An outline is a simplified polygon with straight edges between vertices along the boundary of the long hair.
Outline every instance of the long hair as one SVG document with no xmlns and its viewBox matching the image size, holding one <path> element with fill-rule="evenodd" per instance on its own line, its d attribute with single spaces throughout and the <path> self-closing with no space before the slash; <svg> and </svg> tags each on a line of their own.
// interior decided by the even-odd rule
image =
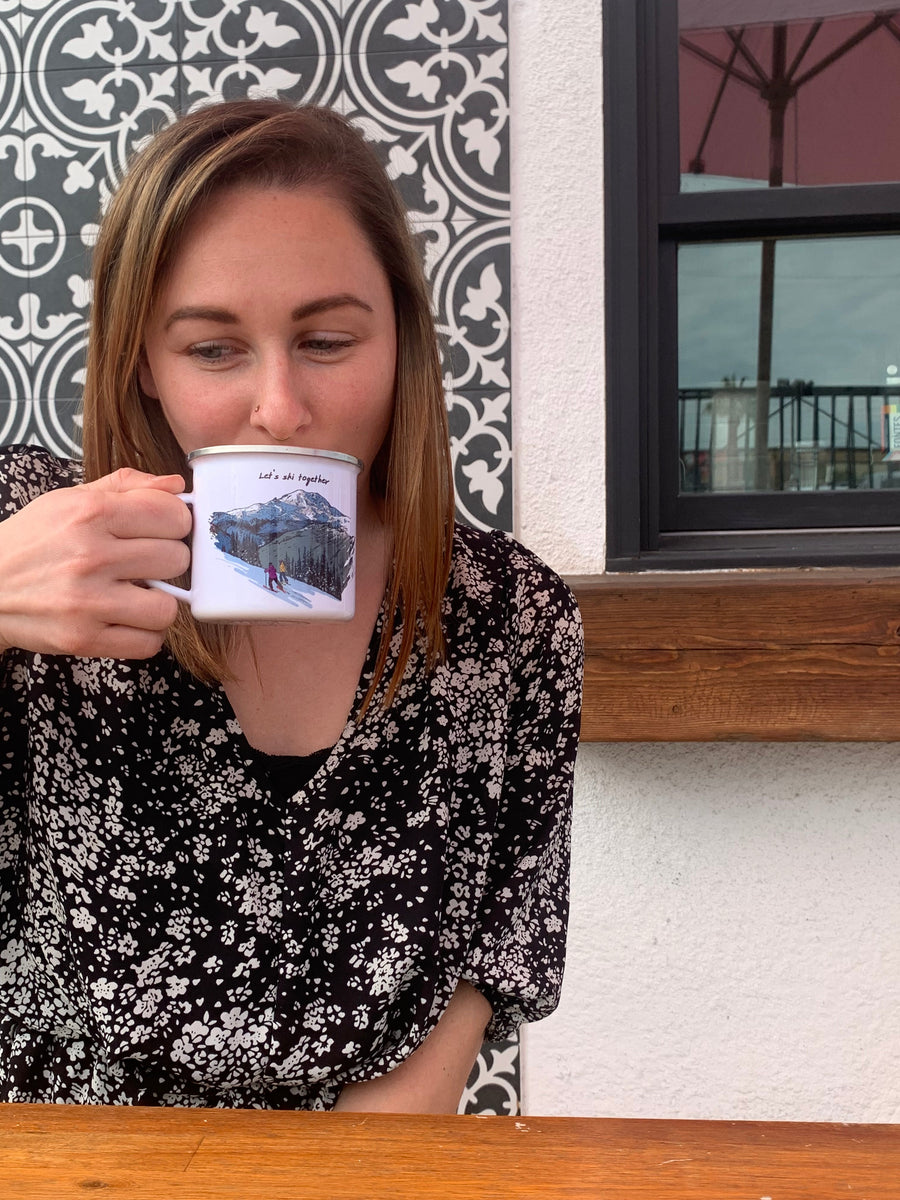
<svg viewBox="0 0 900 1200">
<path fill-rule="evenodd" d="M 93 299 L 84 396 L 84 471 L 90 481 L 126 465 L 156 474 L 185 473 L 185 458 L 158 405 L 143 394 L 137 381 L 143 334 L 187 227 L 211 196 L 237 184 L 276 188 L 319 187 L 345 205 L 361 229 L 391 284 L 397 332 L 397 360 L 393 413 L 388 435 L 370 470 L 370 488 L 381 499 L 392 543 L 385 612 L 373 681 L 364 702 L 364 711 L 381 685 L 397 620 L 401 628 L 398 657 L 382 699 L 391 703 L 417 639 L 422 637 L 428 670 L 444 657 L 441 604 L 449 572 L 454 508 L 452 472 L 440 361 L 427 284 L 403 205 L 373 151 L 347 121 L 327 108 L 293 106 L 276 100 L 243 100 L 207 106 L 176 121 L 156 135 L 135 158 L 103 218 L 93 257 Z M 211 683 L 231 678 L 228 662 L 234 643 L 234 626 L 197 623 L 182 606 L 166 640 L 177 661 L 199 678 Z"/>
</svg>

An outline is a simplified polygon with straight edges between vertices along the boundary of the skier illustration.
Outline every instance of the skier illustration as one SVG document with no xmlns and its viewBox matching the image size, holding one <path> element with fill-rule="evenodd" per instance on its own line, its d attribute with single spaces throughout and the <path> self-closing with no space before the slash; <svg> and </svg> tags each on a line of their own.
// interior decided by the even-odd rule
<svg viewBox="0 0 900 1200">
<path fill-rule="evenodd" d="M 277 571 L 273 562 L 269 561 L 265 573 L 269 590 L 275 591 L 276 587 L 279 591 L 283 592 L 284 588 L 279 580 Z"/>
</svg>

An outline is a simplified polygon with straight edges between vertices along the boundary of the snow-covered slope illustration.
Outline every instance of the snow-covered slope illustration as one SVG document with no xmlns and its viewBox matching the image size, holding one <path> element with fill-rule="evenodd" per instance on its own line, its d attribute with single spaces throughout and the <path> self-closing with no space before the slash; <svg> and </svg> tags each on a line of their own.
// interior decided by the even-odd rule
<svg viewBox="0 0 900 1200">
<path fill-rule="evenodd" d="M 347 530 L 348 518 L 318 493 L 300 490 L 241 509 L 211 513 L 210 531 L 218 549 L 264 570 L 271 564 L 289 577 L 311 585 L 340 599 L 351 576 L 355 539 Z"/>
</svg>

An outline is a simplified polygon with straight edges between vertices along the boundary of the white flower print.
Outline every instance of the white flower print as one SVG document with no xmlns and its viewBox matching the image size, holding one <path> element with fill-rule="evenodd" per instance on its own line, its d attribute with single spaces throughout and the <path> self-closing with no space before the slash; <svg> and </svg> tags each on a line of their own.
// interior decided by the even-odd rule
<svg viewBox="0 0 900 1200">
<path fill-rule="evenodd" d="M 75 929 L 91 930 L 96 924 L 96 919 L 85 906 L 81 906 L 73 911 L 71 915 L 71 923 Z"/>
<path fill-rule="evenodd" d="M 185 993 L 187 989 L 189 982 L 187 978 L 171 975 L 166 978 L 166 992 L 169 997 L 174 998 Z"/>
<path fill-rule="evenodd" d="M 127 932 L 120 936 L 116 945 L 116 949 L 119 954 L 123 956 L 130 956 L 134 954 L 138 947 L 137 941 L 131 934 Z"/>
<path fill-rule="evenodd" d="M 406 925 L 401 921 L 397 915 L 392 914 L 382 919 L 382 927 L 387 935 L 396 943 L 401 944 L 407 942 L 409 937 L 409 931 Z"/>
<path fill-rule="evenodd" d="M 138 1015 L 149 1018 L 155 1014 L 163 997 L 162 991 L 156 988 L 151 988 L 141 993 L 136 1001 L 134 1007 Z"/>
<path fill-rule="evenodd" d="M 338 948 L 340 931 L 337 925 L 330 923 L 323 928 L 321 933 L 322 945 L 326 952 L 332 953 Z"/>
<path fill-rule="evenodd" d="M 12 938 L 0 952 L 0 960 L 8 963 L 12 963 L 23 955 L 24 951 L 24 944 L 21 938 Z"/>
</svg>

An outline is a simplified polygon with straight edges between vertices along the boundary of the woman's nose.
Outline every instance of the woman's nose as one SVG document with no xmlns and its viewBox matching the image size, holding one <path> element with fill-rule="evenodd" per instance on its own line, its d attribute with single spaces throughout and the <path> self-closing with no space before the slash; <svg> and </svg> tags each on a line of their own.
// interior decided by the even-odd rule
<svg viewBox="0 0 900 1200">
<path fill-rule="evenodd" d="M 260 372 L 258 389 L 250 417 L 250 426 L 266 433 L 275 441 L 284 442 L 290 440 L 297 432 L 310 424 L 312 417 L 299 375 L 293 363 L 274 363 L 267 370 Z"/>
</svg>

